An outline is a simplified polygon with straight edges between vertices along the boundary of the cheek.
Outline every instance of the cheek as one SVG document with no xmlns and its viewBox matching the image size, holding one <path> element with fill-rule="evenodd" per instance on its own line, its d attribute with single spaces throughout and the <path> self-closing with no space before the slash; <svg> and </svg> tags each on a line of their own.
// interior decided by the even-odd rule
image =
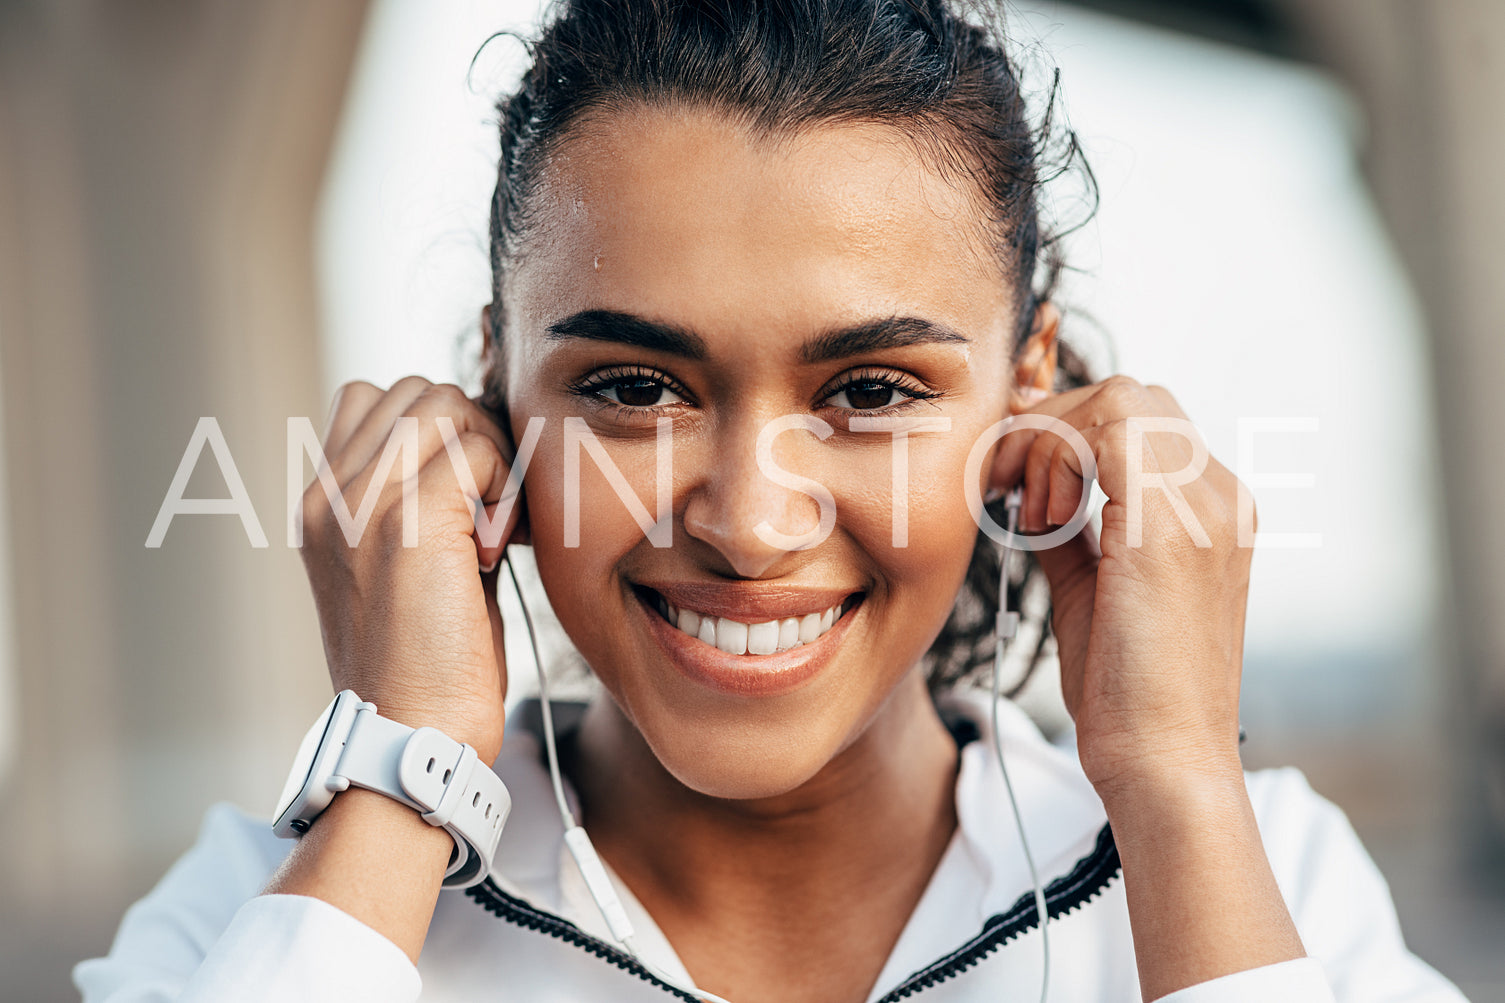
<svg viewBox="0 0 1505 1003">
<path fill-rule="evenodd" d="M 870 561 L 883 594 L 878 597 L 916 638 L 919 657 L 946 620 L 964 580 L 979 530 L 967 507 L 964 486 L 966 461 L 973 439 L 969 430 L 909 440 L 907 475 L 902 485 L 894 484 L 894 452 L 888 447 L 859 459 L 832 459 L 827 477 L 838 505 L 838 527 L 852 539 L 863 559 Z M 922 623 L 935 629 L 924 633 L 917 629 Z"/>
<path fill-rule="evenodd" d="M 582 654 L 598 669 L 604 665 L 596 655 L 608 645 L 606 625 L 620 620 L 623 603 L 631 599 L 619 587 L 614 573 L 630 550 L 649 545 L 625 498 L 637 498 L 644 511 L 651 513 L 655 505 L 655 444 L 651 438 L 645 443 L 626 443 L 598 438 L 599 447 L 620 472 L 621 484 L 614 485 L 588 447 L 564 436 L 561 421 L 549 420 L 525 477 L 525 492 L 532 545 L 540 575 L 558 619 Z M 574 472 L 566 458 L 572 453 L 579 457 Z"/>
</svg>

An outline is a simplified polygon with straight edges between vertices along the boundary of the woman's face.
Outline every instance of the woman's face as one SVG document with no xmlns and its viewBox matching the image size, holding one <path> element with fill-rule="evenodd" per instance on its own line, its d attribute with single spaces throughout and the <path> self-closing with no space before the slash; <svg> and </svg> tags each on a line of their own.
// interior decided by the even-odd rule
<svg viewBox="0 0 1505 1003">
<path fill-rule="evenodd" d="M 964 470 L 971 445 L 1005 412 L 1013 303 L 972 192 L 940 175 L 891 126 L 827 125 L 795 138 L 757 139 L 717 113 L 644 109 L 595 116 L 558 148 L 546 166 L 526 238 L 507 281 L 505 384 L 514 439 L 521 442 L 530 419 L 545 419 L 526 479 L 527 513 L 540 574 L 554 609 L 575 645 L 664 766 L 684 784 L 707 795 L 741 798 L 777 795 L 800 786 L 860 736 L 942 627 L 963 580 L 977 532 L 964 495 Z M 673 510 L 667 546 L 654 546 L 603 468 L 608 460 L 646 513 L 658 511 L 658 420 L 668 418 L 673 472 L 662 480 Z M 906 438 L 907 473 L 894 431 L 854 429 L 853 418 L 949 419 L 950 431 L 912 430 Z M 829 491 L 829 534 L 803 550 L 790 541 L 821 527 L 820 491 Z M 902 518 L 907 491 L 907 541 L 896 545 L 895 507 Z M 798 424 L 813 419 L 831 429 L 825 439 Z M 571 538 L 572 511 L 579 511 L 578 545 Z"/>
</svg>

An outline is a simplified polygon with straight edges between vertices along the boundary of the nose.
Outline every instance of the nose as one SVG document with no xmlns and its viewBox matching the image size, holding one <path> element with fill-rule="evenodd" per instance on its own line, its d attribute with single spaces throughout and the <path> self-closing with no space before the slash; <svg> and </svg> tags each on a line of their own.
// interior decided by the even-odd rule
<svg viewBox="0 0 1505 1003">
<path fill-rule="evenodd" d="M 818 470 L 820 441 L 832 433 L 829 424 L 807 415 L 791 415 L 771 420 L 743 421 L 719 437 L 692 488 L 682 516 L 684 532 L 718 550 L 738 577 L 766 578 L 779 560 L 794 550 L 811 549 L 828 537 L 835 523 L 835 502 L 829 490 L 811 475 Z"/>
</svg>

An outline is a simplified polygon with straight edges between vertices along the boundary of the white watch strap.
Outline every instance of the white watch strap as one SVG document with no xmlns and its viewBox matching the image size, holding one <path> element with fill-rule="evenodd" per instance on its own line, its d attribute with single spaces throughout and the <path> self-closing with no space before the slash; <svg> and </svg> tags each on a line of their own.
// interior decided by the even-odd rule
<svg viewBox="0 0 1505 1003">
<path fill-rule="evenodd" d="M 474 748 L 429 727 L 413 728 L 380 716 L 370 704 L 363 704 L 357 712 L 334 773 L 334 779 L 383 793 L 418 810 L 429 824 L 445 828 L 456 840 L 456 850 L 446 870 L 445 886 L 469 886 L 489 874 L 511 800 L 506 788 L 488 765 L 480 762 Z"/>
</svg>

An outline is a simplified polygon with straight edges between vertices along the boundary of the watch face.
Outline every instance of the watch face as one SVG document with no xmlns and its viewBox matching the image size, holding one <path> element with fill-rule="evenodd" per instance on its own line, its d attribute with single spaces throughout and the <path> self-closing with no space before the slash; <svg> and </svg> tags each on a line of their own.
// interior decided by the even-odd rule
<svg viewBox="0 0 1505 1003">
<path fill-rule="evenodd" d="M 283 829 L 283 817 L 303 793 L 309 781 L 316 754 L 322 744 L 341 698 L 337 696 L 325 709 L 320 717 L 304 736 L 274 813 L 274 828 Z"/>
</svg>

